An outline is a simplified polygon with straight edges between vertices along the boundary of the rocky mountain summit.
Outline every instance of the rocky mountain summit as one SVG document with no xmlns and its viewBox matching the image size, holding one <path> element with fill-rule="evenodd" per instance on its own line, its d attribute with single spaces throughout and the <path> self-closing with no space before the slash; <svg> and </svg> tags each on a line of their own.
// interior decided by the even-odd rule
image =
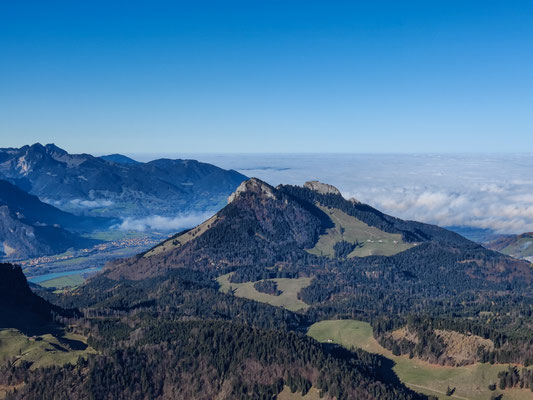
<svg viewBox="0 0 533 400">
<path fill-rule="evenodd" d="M 320 182 L 315 180 L 316 181 L 309 181 L 304 184 L 304 188 L 312 190 L 320 194 L 324 194 L 325 195 L 330 194 L 337 195 L 341 195 L 341 193 L 336 187 L 329 184 L 323 183 Z"/>
</svg>

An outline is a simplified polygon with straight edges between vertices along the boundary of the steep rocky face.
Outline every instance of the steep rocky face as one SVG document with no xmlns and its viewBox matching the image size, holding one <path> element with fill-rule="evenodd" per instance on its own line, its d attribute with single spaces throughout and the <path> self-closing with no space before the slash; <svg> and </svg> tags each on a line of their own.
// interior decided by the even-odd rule
<svg viewBox="0 0 533 400">
<path fill-rule="evenodd" d="M 114 217 L 158 215 L 175 215 L 180 212 L 210 209 L 217 209 L 225 204 L 227 198 L 246 177 L 232 170 L 227 170 L 193 160 L 180 160 L 160 159 L 145 163 L 125 162 L 125 158 L 115 155 L 105 158 L 94 157 L 88 154 L 70 154 L 51 143 L 47 145 L 35 144 L 17 149 L 12 148 L 0 149 L 0 178 L 8 180 L 28 192 L 57 205 L 67 211 L 92 215 Z"/>
<path fill-rule="evenodd" d="M 316 181 L 311 181 L 305 182 L 304 187 L 306 189 L 308 189 L 322 195 L 327 195 L 342 196 L 341 192 L 334 186 L 329 184 L 324 183 L 314 180 Z M 362 204 L 360 201 L 353 197 L 347 200 L 351 202 L 351 203 L 356 204 Z"/>
<path fill-rule="evenodd" d="M 86 238 L 56 226 L 42 225 L 26 219 L 20 214 L 13 213 L 7 206 L 0 206 L 0 259 L 16 260 L 20 260 L 28 258 L 61 253 L 71 248 L 78 249 L 91 247 L 101 242 L 95 240 Z"/>
<path fill-rule="evenodd" d="M 258 197 L 263 197 L 267 199 L 275 199 L 276 197 L 274 192 L 274 188 L 262 181 L 256 178 L 252 178 L 241 183 L 234 193 L 231 194 L 228 198 L 228 203 L 230 203 L 242 196 L 248 196 L 252 195 Z"/>
</svg>

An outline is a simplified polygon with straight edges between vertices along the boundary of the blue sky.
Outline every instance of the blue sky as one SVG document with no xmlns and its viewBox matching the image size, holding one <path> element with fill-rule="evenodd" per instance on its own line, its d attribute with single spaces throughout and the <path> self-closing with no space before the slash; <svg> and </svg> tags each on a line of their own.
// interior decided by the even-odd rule
<svg viewBox="0 0 533 400">
<path fill-rule="evenodd" d="M 54 142 L 72 152 L 108 153 L 215 152 L 520 152 L 533 150 L 533 1 L 216 1 L 165 2 L 159 1 L 50 1 L 0 2 L 0 148 L 35 142 Z"/>
</svg>

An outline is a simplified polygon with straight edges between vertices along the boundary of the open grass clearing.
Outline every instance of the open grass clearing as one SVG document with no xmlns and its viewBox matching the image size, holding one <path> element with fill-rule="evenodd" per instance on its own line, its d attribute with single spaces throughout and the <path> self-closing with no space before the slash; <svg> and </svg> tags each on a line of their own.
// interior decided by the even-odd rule
<svg viewBox="0 0 533 400">
<path fill-rule="evenodd" d="M 32 363 L 32 368 L 54 365 L 63 365 L 69 363 L 76 363 L 79 357 L 84 357 L 90 354 L 95 354 L 96 351 L 87 345 L 85 337 L 71 333 L 67 333 L 59 337 L 47 334 L 29 337 L 15 329 L 2 329 L 0 332 L 0 362 L 15 358 L 15 363 L 25 360 Z"/>
<path fill-rule="evenodd" d="M 313 248 L 308 250 L 309 253 L 321 256 L 326 256 L 333 257 L 335 253 L 333 248 L 336 243 L 343 240 L 352 243 L 359 243 L 360 245 L 351 252 L 347 257 L 364 257 L 372 255 L 377 255 L 390 256 L 406 250 L 414 246 L 414 243 L 405 243 L 402 239 L 401 234 L 393 234 L 382 231 L 374 227 L 370 226 L 338 209 L 320 206 L 318 207 L 329 216 L 335 225 L 334 227 L 327 230 L 325 234 L 320 236 L 319 240 Z"/>
<path fill-rule="evenodd" d="M 283 293 L 277 296 L 259 292 L 253 287 L 256 282 L 234 283 L 230 282 L 229 279 L 232 273 L 216 278 L 220 285 L 220 291 L 227 293 L 232 288 L 236 296 L 254 300 L 285 308 L 291 311 L 298 311 L 309 307 L 307 304 L 297 298 L 298 291 L 307 286 L 311 283 L 312 278 L 305 277 L 293 279 L 285 278 L 277 278 L 271 280 L 276 282 L 279 290 Z"/>
<path fill-rule="evenodd" d="M 320 400 L 319 390 L 315 388 L 311 388 L 305 396 L 301 394 L 301 392 L 292 393 L 289 387 L 285 385 L 284 389 L 277 397 L 278 400 Z"/>
<path fill-rule="evenodd" d="M 452 399 L 489 400 L 493 392 L 488 389 L 489 384 L 498 382 L 497 373 L 507 369 L 508 365 L 475 364 L 463 367 L 451 367 L 434 365 L 420 360 L 410 359 L 406 356 L 395 356 L 388 350 L 379 345 L 372 335 L 372 328 L 368 323 L 354 320 L 330 320 L 316 323 L 309 328 L 308 335 L 319 341 L 336 343 L 348 348 L 360 348 L 372 353 L 380 354 L 392 360 L 395 364 L 393 369 L 402 382 L 414 390 L 425 394 L 437 396 L 441 399 Z M 533 400 L 533 393 L 528 389 L 512 389 L 503 391 L 503 400 Z M 448 386 L 457 388 L 453 396 L 444 396 Z"/>
</svg>

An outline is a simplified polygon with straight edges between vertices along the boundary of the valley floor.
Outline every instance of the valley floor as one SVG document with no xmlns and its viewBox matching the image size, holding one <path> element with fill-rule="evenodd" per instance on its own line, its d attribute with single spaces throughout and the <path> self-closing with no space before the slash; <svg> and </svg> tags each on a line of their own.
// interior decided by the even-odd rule
<svg viewBox="0 0 533 400">
<path fill-rule="evenodd" d="M 107 262 L 115 259 L 129 257 L 144 251 L 158 243 L 167 236 L 159 233 L 129 232 L 123 232 L 116 230 L 111 230 L 104 232 L 97 232 L 87 236 L 90 238 L 106 241 L 89 249 L 71 250 L 61 254 L 40 257 L 16 262 L 22 266 L 29 282 L 48 288 L 54 287 L 60 289 L 77 286 L 83 283 L 85 279 L 101 270 Z"/>
</svg>

